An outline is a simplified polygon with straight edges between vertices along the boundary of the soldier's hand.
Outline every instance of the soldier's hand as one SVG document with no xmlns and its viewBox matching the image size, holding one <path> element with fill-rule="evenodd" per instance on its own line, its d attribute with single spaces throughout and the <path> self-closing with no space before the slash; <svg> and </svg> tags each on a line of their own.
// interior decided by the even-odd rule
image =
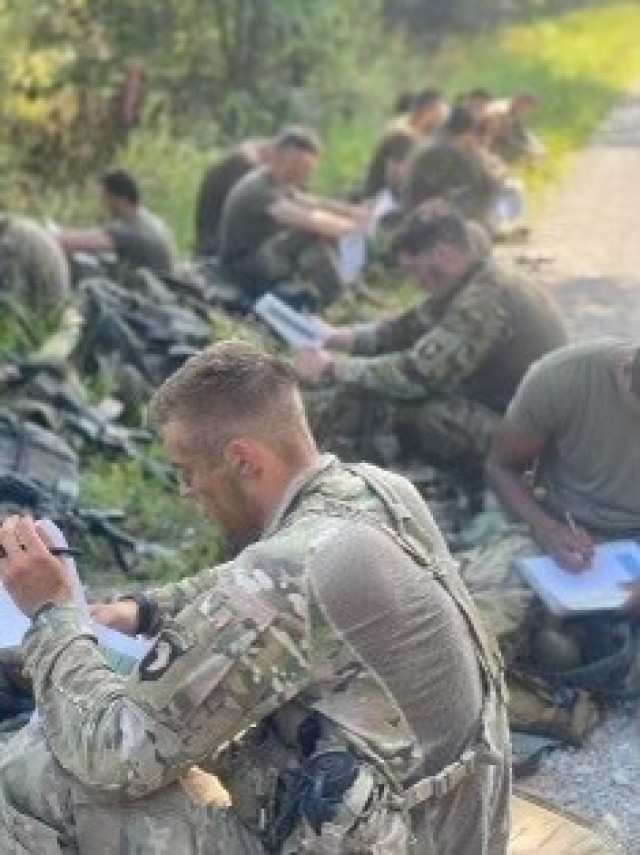
<svg viewBox="0 0 640 855">
<path fill-rule="evenodd" d="M 569 572 L 579 573 L 588 570 L 591 566 L 594 553 L 594 544 L 588 533 L 580 527 L 572 528 L 554 519 L 550 518 L 535 528 L 533 532 L 535 539 L 546 552 L 552 556 L 559 565 Z"/>
<path fill-rule="evenodd" d="M 294 357 L 294 367 L 297 374 L 300 379 L 312 382 L 318 382 L 326 377 L 328 372 L 334 363 L 334 357 L 324 349 L 309 347 L 296 349 Z"/>
<path fill-rule="evenodd" d="M 5 521 L 0 529 L 0 544 L 4 551 L 4 555 L 0 560 L 0 577 L 6 589 L 19 609 L 28 616 L 32 616 L 47 603 L 65 604 L 73 602 L 73 586 L 70 573 L 64 562 L 51 554 L 49 549 L 51 545 L 45 534 L 38 529 L 34 521 L 28 517 L 11 516 Z"/>
<path fill-rule="evenodd" d="M 125 599 L 112 603 L 96 603 L 89 606 L 90 614 L 93 620 L 105 626 L 131 636 L 136 636 L 139 620 L 139 605 L 133 600 Z"/>
</svg>

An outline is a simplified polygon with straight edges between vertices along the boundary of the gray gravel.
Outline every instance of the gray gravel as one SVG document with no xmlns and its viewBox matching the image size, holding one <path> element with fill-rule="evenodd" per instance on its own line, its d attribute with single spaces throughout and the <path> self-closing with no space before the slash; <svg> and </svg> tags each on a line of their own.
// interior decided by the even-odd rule
<svg viewBox="0 0 640 855">
<path fill-rule="evenodd" d="M 540 770 L 521 784 L 524 790 L 548 799 L 597 823 L 600 830 L 621 844 L 623 852 L 635 855 L 640 852 L 640 728 L 636 703 L 629 703 L 609 709 L 603 723 L 596 728 L 585 746 L 579 749 L 565 749 L 554 751 L 543 760 Z"/>
<path fill-rule="evenodd" d="M 575 160 L 564 181 L 548 200 L 533 234 L 530 251 L 553 255 L 553 263 L 540 266 L 539 277 L 550 285 L 564 309 L 574 337 L 585 338 L 609 335 L 640 340 L 640 89 L 619 104 L 588 146 Z M 524 788 L 595 821 L 619 840 L 625 853 L 640 855 L 640 723 L 637 704 L 626 703 L 613 706 L 582 749 L 559 750 L 546 757 L 536 775 L 526 780 Z"/>
</svg>

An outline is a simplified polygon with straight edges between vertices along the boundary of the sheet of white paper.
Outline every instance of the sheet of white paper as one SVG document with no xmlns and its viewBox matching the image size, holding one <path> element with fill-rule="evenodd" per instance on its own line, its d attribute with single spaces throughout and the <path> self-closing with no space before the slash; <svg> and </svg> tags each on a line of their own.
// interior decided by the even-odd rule
<svg viewBox="0 0 640 855">
<path fill-rule="evenodd" d="M 576 574 L 565 571 L 550 557 L 543 555 L 521 558 L 517 563 L 521 573 L 555 614 L 581 613 L 602 610 L 613 610 L 621 608 L 628 598 L 628 593 L 623 586 L 632 581 L 640 581 L 640 546 L 634 541 L 615 541 L 596 546 L 592 568 L 584 573 Z"/>
<path fill-rule="evenodd" d="M 339 262 L 340 271 L 343 281 L 347 284 L 354 282 L 360 275 L 366 263 L 366 241 L 364 236 L 360 233 L 352 233 L 341 238 L 338 244 Z"/>
<path fill-rule="evenodd" d="M 267 292 L 253 305 L 253 311 L 263 320 L 288 344 L 293 348 L 304 347 L 320 347 L 324 342 L 325 337 L 321 327 L 316 320 L 301 313 L 292 308 L 273 293 Z"/>
<path fill-rule="evenodd" d="M 92 628 L 105 651 L 112 666 L 120 671 L 131 670 L 133 664 L 145 654 L 150 645 L 149 641 L 130 637 L 121 633 L 92 622 Z M 30 625 L 30 621 L 15 605 L 4 587 L 0 585 L 0 648 L 18 647 Z M 69 570 L 73 582 L 75 603 L 89 620 L 88 604 L 76 569 L 75 562 L 71 556 L 66 556 L 64 560 Z M 50 519 L 40 520 L 40 525 L 51 541 L 54 547 L 64 547 L 68 545 L 63 533 Z"/>
<path fill-rule="evenodd" d="M 16 647 L 20 645 L 23 637 L 29 627 L 30 623 L 29 619 L 18 610 L 3 586 L 0 586 L 0 648 L 5 648 Z"/>
<path fill-rule="evenodd" d="M 373 231 L 376 228 L 380 220 L 387 215 L 398 209 L 398 207 L 390 190 L 388 188 L 384 190 L 376 197 L 373 209 Z"/>
</svg>

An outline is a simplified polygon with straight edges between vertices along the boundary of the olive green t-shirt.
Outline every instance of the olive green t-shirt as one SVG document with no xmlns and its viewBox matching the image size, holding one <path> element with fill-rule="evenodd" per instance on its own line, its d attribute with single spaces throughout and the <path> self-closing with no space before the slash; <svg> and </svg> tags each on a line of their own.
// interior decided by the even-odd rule
<svg viewBox="0 0 640 855">
<path fill-rule="evenodd" d="M 174 248 L 172 236 L 168 228 L 161 219 L 141 206 L 132 218 L 112 220 L 104 228 L 112 240 L 118 257 L 118 261 L 132 267 L 145 267 L 159 274 L 172 272 L 174 264 Z"/>
<path fill-rule="evenodd" d="M 379 142 L 373 154 L 365 179 L 362 195 L 366 198 L 371 198 L 384 190 L 388 185 L 388 167 L 391 160 L 401 160 L 408 157 L 413 148 L 418 146 L 418 136 L 409 129 L 394 129 L 386 133 Z"/>
<path fill-rule="evenodd" d="M 223 209 L 222 220 L 220 228 L 220 254 L 222 262 L 228 266 L 241 262 L 256 251 L 267 240 L 282 228 L 269 212 L 274 203 L 289 193 L 289 189 L 276 184 L 269 169 L 262 167 L 252 171 L 238 182 L 229 195 Z"/>
<path fill-rule="evenodd" d="M 196 242 L 195 249 L 197 255 L 204 256 L 217 254 L 219 246 L 219 233 L 224 205 L 231 191 L 242 178 L 256 168 L 256 158 L 249 146 L 245 145 L 232 150 L 209 168 L 202 179 L 196 202 L 195 223 Z"/>
<path fill-rule="evenodd" d="M 547 492 L 546 504 L 561 518 L 567 511 L 588 529 L 606 536 L 629 534 L 640 531 L 640 401 L 638 410 L 620 388 L 617 377 L 617 364 L 622 353 L 632 345 L 617 341 L 599 340 L 567 346 L 551 353 L 533 365 L 523 380 L 506 414 L 506 422 L 522 433 L 547 441 L 547 448 L 540 466 L 540 480 Z"/>
</svg>

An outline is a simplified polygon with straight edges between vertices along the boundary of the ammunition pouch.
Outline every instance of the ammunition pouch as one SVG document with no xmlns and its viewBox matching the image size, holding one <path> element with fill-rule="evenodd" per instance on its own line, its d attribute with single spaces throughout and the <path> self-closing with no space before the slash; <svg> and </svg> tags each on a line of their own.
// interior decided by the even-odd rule
<svg viewBox="0 0 640 855">
<path fill-rule="evenodd" d="M 293 834 L 299 822 L 304 819 L 316 835 L 320 835 L 324 824 L 334 822 L 343 808 L 343 797 L 352 788 L 359 776 L 360 762 L 350 750 L 336 748 L 320 752 L 307 759 L 297 770 L 284 772 L 277 782 L 277 815 L 262 836 L 264 847 L 271 852 L 280 852 L 285 841 Z M 359 811 L 353 811 L 352 824 L 356 822 L 361 811 L 366 806 L 363 802 Z M 371 786 L 366 797 L 371 794 Z"/>
</svg>

